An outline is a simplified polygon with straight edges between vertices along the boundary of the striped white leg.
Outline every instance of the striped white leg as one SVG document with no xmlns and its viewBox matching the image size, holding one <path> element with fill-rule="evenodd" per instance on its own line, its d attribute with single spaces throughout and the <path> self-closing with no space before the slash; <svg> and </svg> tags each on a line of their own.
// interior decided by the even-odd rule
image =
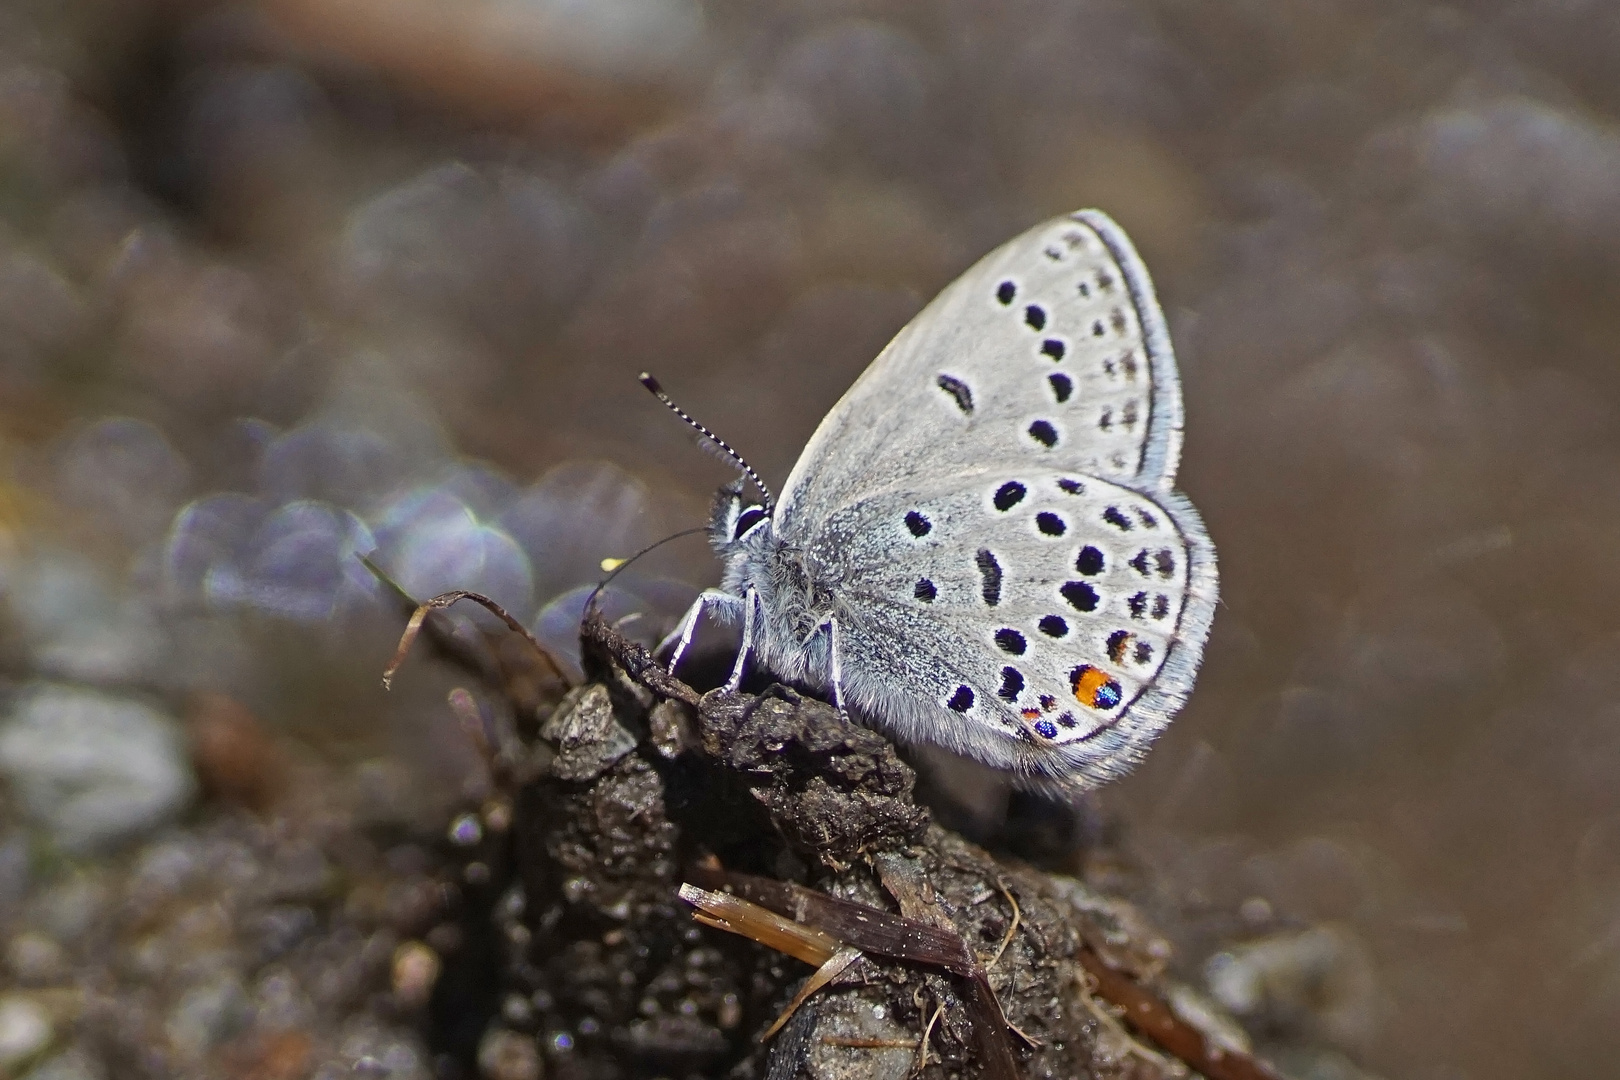
<svg viewBox="0 0 1620 1080">
<path fill-rule="evenodd" d="M 756 591 L 751 587 L 746 590 L 741 602 L 743 623 L 741 644 L 731 673 L 724 687 L 725 692 L 735 692 L 740 686 L 752 648 L 757 611 L 758 599 Z"/>
<path fill-rule="evenodd" d="M 849 720 L 849 715 L 844 703 L 841 665 L 838 647 L 839 643 L 838 624 L 836 618 L 828 618 L 831 677 L 834 704 L 843 720 Z"/>
<path fill-rule="evenodd" d="M 665 664 L 673 675 L 690 645 L 699 621 L 706 612 L 712 612 L 720 623 L 729 625 L 746 612 L 749 599 L 719 590 L 710 589 L 702 592 L 688 609 L 677 628 L 659 644 L 656 653 L 662 655 L 674 645 Z M 747 639 L 747 622 L 752 620 L 745 620 L 745 642 Z"/>
</svg>

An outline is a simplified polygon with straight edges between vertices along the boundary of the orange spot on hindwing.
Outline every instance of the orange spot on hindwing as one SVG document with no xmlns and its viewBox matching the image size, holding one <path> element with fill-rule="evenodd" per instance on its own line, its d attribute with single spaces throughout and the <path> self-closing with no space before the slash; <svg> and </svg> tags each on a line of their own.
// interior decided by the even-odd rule
<svg viewBox="0 0 1620 1080">
<path fill-rule="evenodd" d="M 1071 671 L 1071 686 L 1076 700 L 1088 707 L 1105 711 L 1116 707 L 1123 698 L 1119 683 L 1100 670 L 1090 665 L 1080 665 Z"/>
</svg>

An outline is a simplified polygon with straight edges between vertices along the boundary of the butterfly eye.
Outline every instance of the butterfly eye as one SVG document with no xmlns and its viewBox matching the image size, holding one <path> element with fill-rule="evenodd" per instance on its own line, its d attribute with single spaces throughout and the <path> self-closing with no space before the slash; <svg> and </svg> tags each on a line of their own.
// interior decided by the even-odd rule
<svg viewBox="0 0 1620 1080">
<path fill-rule="evenodd" d="M 734 527 L 733 540 L 739 539 L 768 516 L 765 510 L 756 506 L 747 508 L 739 514 Z"/>
</svg>

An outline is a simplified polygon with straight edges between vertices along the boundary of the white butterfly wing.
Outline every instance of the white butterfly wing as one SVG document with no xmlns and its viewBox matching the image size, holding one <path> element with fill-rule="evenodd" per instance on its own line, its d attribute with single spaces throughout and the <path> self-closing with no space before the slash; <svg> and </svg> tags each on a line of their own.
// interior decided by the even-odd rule
<svg viewBox="0 0 1620 1080">
<path fill-rule="evenodd" d="M 845 700 L 908 739 L 933 742 L 1032 777 L 1099 782 L 1123 771 L 1143 750 L 1189 695 L 1216 598 L 1214 551 L 1191 505 L 1173 493 L 1152 495 L 1081 473 L 1030 466 L 1020 469 L 974 469 L 875 491 L 828 517 L 804 551 L 814 578 L 839 581 L 837 602 Z"/>
<path fill-rule="evenodd" d="M 1172 489 L 1181 443 L 1182 408 L 1174 355 L 1149 278 L 1125 235 L 1102 213 L 1085 211 L 1041 225 L 989 254 L 939 295 L 893 340 L 823 420 L 789 478 L 774 518 L 776 533 L 832 595 L 845 700 L 906 739 L 933 742 L 1031 777 L 1096 782 L 1118 774 L 1140 755 L 1190 693 L 1217 599 L 1214 547 L 1192 506 Z"/>
<path fill-rule="evenodd" d="M 1170 490 L 1180 456 L 1182 410 L 1174 357 L 1149 276 L 1123 232 L 1104 213 L 1083 211 L 1042 224 L 990 253 L 944 290 L 897 335 L 824 418 L 787 481 L 776 516 L 778 532 L 792 532 L 800 516 L 812 521 L 897 477 L 947 474 L 968 466 L 1033 460 L 1118 480 L 1143 490 Z"/>
</svg>

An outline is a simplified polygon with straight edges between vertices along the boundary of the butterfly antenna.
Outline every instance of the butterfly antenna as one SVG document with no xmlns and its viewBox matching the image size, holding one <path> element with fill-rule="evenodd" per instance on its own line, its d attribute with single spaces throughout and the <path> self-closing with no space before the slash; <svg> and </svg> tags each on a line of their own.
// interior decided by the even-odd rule
<svg viewBox="0 0 1620 1080">
<path fill-rule="evenodd" d="M 668 396 L 654 377 L 644 371 L 639 377 L 640 383 L 682 420 L 696 431 L 746 475 L 762 496 L 765 508 L 769 512 L 774 509 L 774 497 L 757 473 L 731 446 L 681 408 Z"/>
<path fill-rule="evenodd" d="M 587 598 L 585 608 L 587 612 L 594 610 L 598 598 L 602 592 L 622 572 L 644 556 L 671 541 L 708 531 L 707 526 L 699 526 L 680 531 L 665 537 L 644 548 L 630 557 L 619 562 L 596 586 Z"/>
</svg>

